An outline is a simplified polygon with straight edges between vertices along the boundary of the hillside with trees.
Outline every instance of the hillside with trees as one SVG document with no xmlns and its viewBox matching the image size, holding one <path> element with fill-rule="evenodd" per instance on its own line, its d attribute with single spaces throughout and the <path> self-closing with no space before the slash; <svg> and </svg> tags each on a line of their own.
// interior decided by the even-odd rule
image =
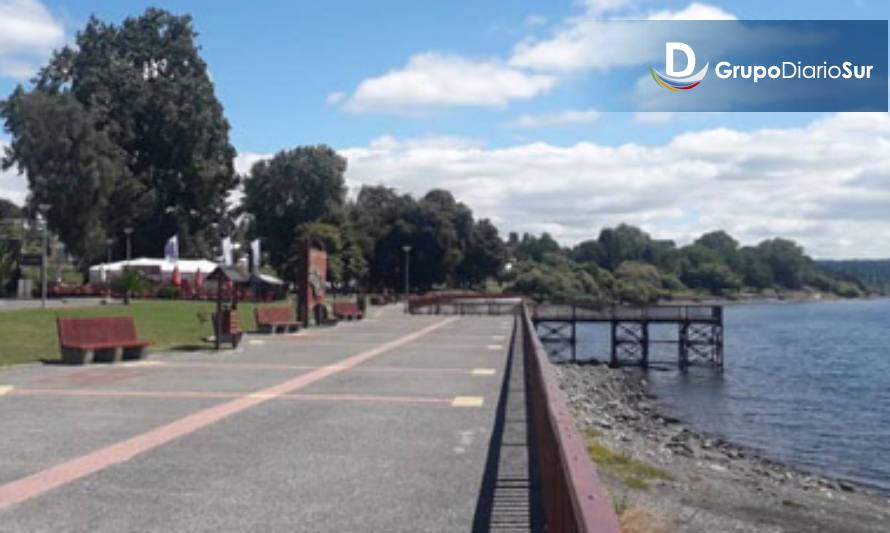
<svg viewBox="0 0 890 533">
<path fill-rule="evenodd" d="M 548 234 L 537 236 L 510 234 L 508 248 L 516 262 L 503 278 L 506 290 L 540 299 L 587 304 L 600 304 L 616 301 L 650 303 L 661 299 L 711 296 L 736 297 L 742 294 L 780 294 L 795 291 L 813 291 L 847 297 L 860 297 L 870 290 L 854 276 L 839 276 L 821 268 L 793 241 L 778 238 L 764 241 L 755 246 L 742 246 L 723 230 L 706 233 L 689 245 L 678 247 L 673 241 L 655 240 L 638 228 L 626 224 L 613 228 L 604 228 L 596 239 L 586 240 L 570 248 L 563 248 Z"/>
<path fill-rule="evenodd" d="M 833 274 L 837 278 L 863 284 L 869 291 L 880 293 L 890 293 L 890 258 L 881 260 L 822 260 L 815 262 L 820 269 Z"/>
</svg>

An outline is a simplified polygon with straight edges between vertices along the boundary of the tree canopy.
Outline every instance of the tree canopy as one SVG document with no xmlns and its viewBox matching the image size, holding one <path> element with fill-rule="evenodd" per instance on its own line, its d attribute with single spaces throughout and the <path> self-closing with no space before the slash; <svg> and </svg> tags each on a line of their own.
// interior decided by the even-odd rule
<svg viewBox="0 0 890 533">
<path fill-rule="evenodd" d="M 182 254 L 199 256 L 210 254 L 211 224 L 226 217 L 228 195 L 237 183 L 233 167 L 234 149 L 228 141 L 229 128 L 195 41 L 196 35 L 189 16 L 176 16 L 160 9 L 148 9 L 140 17 L 128 18 L 119 26 L 91 18 L 75 40 L 76 44 L 57 50 L 35 78 L 32 89 L 18 88 L 0 106 L 0 113 L 12 138 L 2 166 L 26 172 L 30 190 L 29 204 L 50 203 L 49 223 L 84 266 L 101 255 L 106 237 L 119 235 L 125 226 L 134 228 L 133 253 L 156 255 L 170 236 L 178 233 Z"/>
<path fill-rule="evenodd" d="M 314 222 L 332 223 L 344 206 L 346 193 L 344 173 L 347 165 L 347 160 L 326 145 L 300 147 L 276 153 L 272 158 L 255 163 L 244 181 L 244 197 L 241 209 L 253 218 L 253 233 L 263 239 L 264 247 L 269 251 L 272 265 L 280 269 L 288 260 L 297 227 Z"/>
</svg>

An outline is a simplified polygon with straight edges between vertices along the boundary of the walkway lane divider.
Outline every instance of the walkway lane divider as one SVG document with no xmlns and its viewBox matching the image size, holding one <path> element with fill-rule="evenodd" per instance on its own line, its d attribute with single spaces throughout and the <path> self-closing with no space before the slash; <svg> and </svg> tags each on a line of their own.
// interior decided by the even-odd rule
<svg viewBox="0 0 890 533">
<path fill-rule="evenodd" d="M 0 485 L 0 509 L 23 502 L 117 464 L 121 463 L 243 411 L 310 385 L 420 338 L 459 319 L 459 317 L 450 317 L 414 332 L 341 360 L 337 364 L 316 369 L 271 387 L 243 395 L 237 398 L 219 405 L 204 409 L 126 440 L 97 450 L 17 480 Z"/>
</svg>

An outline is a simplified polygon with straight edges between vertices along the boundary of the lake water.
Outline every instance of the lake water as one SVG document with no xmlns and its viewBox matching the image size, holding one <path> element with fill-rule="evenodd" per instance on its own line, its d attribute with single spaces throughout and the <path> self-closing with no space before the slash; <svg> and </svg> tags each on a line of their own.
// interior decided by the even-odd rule
<svg viewBox="0 0 890 533">
<path fill-rule="evenodd" d="M 725 366 L 723 374 L 704 368 L 694 368 L 683 374 L 676 369 L 676 345 L 657 345 L 651 358 L 672 363 L 667 370 L 649 370 L 650 388 L 666 410 L 699 430 L 724 436 L 735 442 L 759 449 L 768 457 L 809 470 L 854 481 L 890 493 L 890 299 L 769 305 L 742 305 L 725 307 Z M 578 356 L 608 360 L 608 326 L 586 325 L 579 328 Z M 650 329 L 652 338 L 676 338 L 676 327 Z"/>
</svg>

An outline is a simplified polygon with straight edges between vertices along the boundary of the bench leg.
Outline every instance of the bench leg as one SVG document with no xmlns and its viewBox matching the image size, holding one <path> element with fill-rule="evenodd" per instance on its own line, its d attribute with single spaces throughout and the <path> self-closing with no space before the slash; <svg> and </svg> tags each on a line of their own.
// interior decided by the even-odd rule
<svg viewBox="0 0 890 533">
<path fill-rule="evenodd" d="M 83 350 L 71 348 L 61 348 L 62 362 L 65 364 L 80 365 L 92 363 L 94 354 L 92 350 Z"/>
<path fill-rule="evenodd" d="M 121 362 L 123 355 L 123 349 L 119 347 L 114 348 L 95 350 L 94 353 L 94 362 L 106 362 L 110 363 Z"/>
<path fill-rule="evenodd" d="M 123 360 L 136 360 L 143 359 L 147 353 L 147 347 L 140 346 L 134 347 L 124 348 L 123 353 Z"/>
</svg>

